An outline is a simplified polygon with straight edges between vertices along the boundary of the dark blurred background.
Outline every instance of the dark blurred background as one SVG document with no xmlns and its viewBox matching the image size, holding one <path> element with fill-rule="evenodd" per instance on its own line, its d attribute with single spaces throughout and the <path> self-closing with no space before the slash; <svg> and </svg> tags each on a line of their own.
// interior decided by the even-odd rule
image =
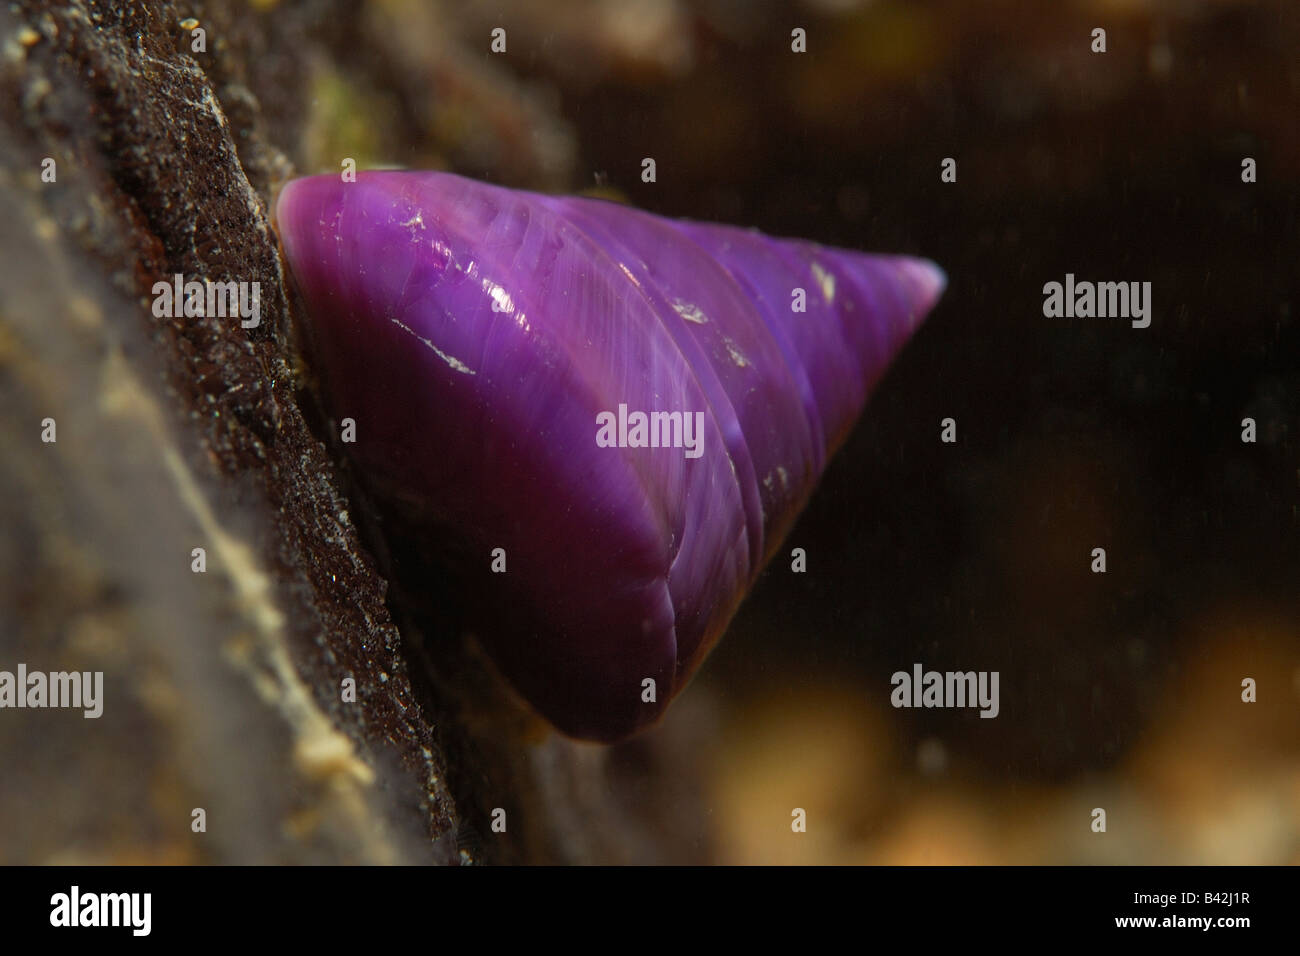
<svg viewBox="0 0 1300 956">
<path fill-rule="evenodd" d="M 1295 318 L 1300 30 L 1295 4 L 1239 2 L 913 3 L 828 0 L 793 4 L 643 0 L 633 3 L 486 3 L 443 9 L 482 101 L 464 113 L 497 116 L 505 144 L 475 143 L 447 102 L 429 115 L 411 95 L 391 92 L 387 111 L 369 115 L 377 162 L 447 168 L 514 186 L 591 191 L 669 215 L 724 221 L 866 250 L 924 254 L 949 271 L 948 293 L 886 379 L 789 541 L 809 552 L 809 573 L 795 576 L 778 557 L 669 721 L 700 728 L 723 860 L 931 862 L 1300 862 L 1300 332 Z M 971 710 L 891 710 L 889 675 L 919 661 L 932 668 L 1001 671 L 1002 716 L 980 721 Z M 1044 282 L 1077 278 L 1152 282 L 1153 323 L 1042 317 Z M 386 3 L 383 16 L 418 24 L 427 6 Z M 790 808 L 809 809 L 809 834 L 791 839 Z M 488 33 L 506 27 L 508 54 L 488 54 Z M 1092 807 L 1108 808 L 1109 833 L 1090 833 Z M 939 442 L 940 419 L 957 419 L 958 443 Z M 1258 681 L 1259 703 L 1240 703 L 1241 678 Z M 1092 548 L 1106 548 L 1108 573 L 1090 573 Z M 640 182 L 642 156 L 656 158 L 657 182 Z M 940 182 L 942 158 L 957 159 L 957 183 Z M 320 167 L 356 148 L 331 140 Z M 808 53 L 791 53 L 792 28 L 806 29 Z M 1093 27 L 1107 30 L 1107 53 L 1091 53 Z M 1242 183 L 1242 158 L 1257 160 L 1258 182 Z M 1258 421 L 1258 442 L 1240 441 L 1245 416 Z"/>
</svg>

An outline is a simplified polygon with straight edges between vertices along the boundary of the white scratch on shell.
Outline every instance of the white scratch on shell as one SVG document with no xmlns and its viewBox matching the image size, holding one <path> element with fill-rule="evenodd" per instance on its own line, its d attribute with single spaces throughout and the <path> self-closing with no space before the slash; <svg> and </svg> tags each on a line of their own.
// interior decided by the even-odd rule
<svg viewBox="0 0 1300 956">
<path fill-rule="evenodd" d="M 618 262 L 618 267 L 633 284 L 637 289 L 641 288 L 641 283 L 624 262 Z"/>
<path fill-rule="evenodd" d="M 400 328 L 417 339 L 428 347 L 454 370 L 463 374 L 475 375 L 476 371 L 472 369 L 456 358 L 441 351 L 429 339 L 419 335 L 412 329 L 393 316 L 391 321 Z"/>
<path fill-rule="evenodd" d="M 749 363 L 734 341 L 728 337 L 724 337 L 724 343 L 733 362 L 739 367 L 743 368 L 748 367 Z"/>
<path fill-rule="evenodd" d="M 671 304 L 675 311 L 686 321 L 698 324 L 706 324 L 708 320 L 706 316 L 698 306 L 681 299 L 673 299 Z"/>
<path fill-rule="evenodd" d="M 404 222 L 400 223 L 400 226 L 411 229 L 411 241 L 416 243 L 420 241 L 417 231 L 424 232 L 425 226 L 421 211 L 417 210 L 411 218 Z"/>
</svg>

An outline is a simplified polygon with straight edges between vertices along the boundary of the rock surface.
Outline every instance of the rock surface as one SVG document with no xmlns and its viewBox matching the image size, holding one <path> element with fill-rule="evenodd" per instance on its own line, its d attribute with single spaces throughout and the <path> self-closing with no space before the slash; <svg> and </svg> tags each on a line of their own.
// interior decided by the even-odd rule
<svg viewBox="0 0 1300 956">
<path fill-rule="evenodd" d="M 643 815 L 619 806 L 619 793 L 645 792 L 651 777 L 637 751 L 606 754 L 544 734 L 507 700 L 505 720 L 468 728 L 456 696 L 459 644 L 449 650 L 441 679 L 427 679 L 414 627 L 404 642 L 386 606 L 387 584 L 358 525 L 366 522 L 317 420 L 286 304 L 289 296 L 267 210 L 312 125 L 306 117 L 334 45 L 349 43 L 348 4 L 110 2 L 22 3 L 0 9 L 0 153 L 3 159 L 0 351 L 0 669 L 103 671 L 103 716 L 87 720 L 79 710 L 7 710 L 0 724 L 0 840 L 3 862 L 388 863 L 648 859 L 663 853 Z M 260 325 L 245 330 L 237 318 L 155 316 L 153 285 L 179 274 L 187 280 L 260 282 Z M 563 147 L 513 154 L 521 179 L 542 185 L 564 159 Z M 510 807 L 508 834 L 491 831 L 492 810 Z M 195 51 L 194 17 L 205 32 L 205 50 Z M 356 703 L 345 700 L 344 679 L 356 680 Z M 386 52 L 362 46 L 360 55 L 382 63 Z M 206 570 L 193 571 L 195 548 L 203 548 Z M 558 123 L 549 142 L 564 143 Z"/>
</svg>

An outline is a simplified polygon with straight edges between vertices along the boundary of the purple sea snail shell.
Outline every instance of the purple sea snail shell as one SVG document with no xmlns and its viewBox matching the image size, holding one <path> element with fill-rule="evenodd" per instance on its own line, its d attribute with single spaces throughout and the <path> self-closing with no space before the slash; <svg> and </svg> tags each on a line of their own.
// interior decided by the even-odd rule
<svg viewBox="0 0 1300 956">
<path fill-rule="evenodd" d="M 611 742 L 654 722 L 692 675 L 783 538 L 886 367 L 942 293 L 946 277 L 932 262 L 913 258 L 862 254 L 725 226 L 666 219 L 610 202 L 516 191 L 437 172 L 362 172 L 350 183 L 333 174 L 292 181 L 279 196 L 276 218 L 283 247 L 307 310 L 308 338 L 330 412 L 356 421 L 356 441 L 346 446 L 358 467 L 385 494 L 413 506 L 432 533 L 451 536 L 471 558 L 461 570 L 472 592 L 489 596 L 477 609 L 480 637 L 502 672 L 542 716 L 573 737 Z M 504 549 L 505 574 L 492 571 L 494 549 Z"/>
</svg>

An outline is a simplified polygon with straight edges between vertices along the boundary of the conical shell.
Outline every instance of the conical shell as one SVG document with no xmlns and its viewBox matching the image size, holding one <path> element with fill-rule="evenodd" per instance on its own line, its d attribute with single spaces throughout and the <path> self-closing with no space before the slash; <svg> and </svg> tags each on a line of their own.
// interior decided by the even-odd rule
<svg viewBox="0 0 1300 956">
<path fill-rule="evenodd" d="M 942 292 L 944 274 L 926 260 L 861 254 L 724 226 L 666 219 L 603 201 L 514 191 L 436 172 L 370 172 L 344 183 L 338 175 L 300 179 L 285 186 L 276 209 L 282 245 L 305 302 L 314 357 L 333 415 L 357 422 L 351 454 L 377 486 L 417 507 L 431 527 L 452 535 L 471 557 L 463 573 L 490 601 L 481 635 L 499 667 L 534 706 L 564 732 L 588 739 L 617 740 L 656 719 L 725 628 L 750 584 L 785 535 L 879 376 Z M 491 554 L 504 548 L 507 572 L 491 571 Z M 638 434 L 636 412 L 650 424 Z"/>
</svg>

